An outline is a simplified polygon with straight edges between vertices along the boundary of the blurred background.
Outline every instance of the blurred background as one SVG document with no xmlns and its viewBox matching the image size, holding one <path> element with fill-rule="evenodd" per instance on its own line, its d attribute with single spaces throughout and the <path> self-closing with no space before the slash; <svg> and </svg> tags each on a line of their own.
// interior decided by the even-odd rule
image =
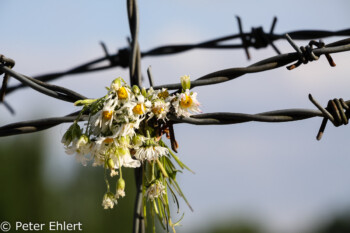
<svg viewBox="0 0 350 233">
<path fill-rule="evenodd" d="M 183 190 L 194 209 L 192 213 L 182 201 L 181 214 L 173 216 L 178 220 L 184 212 L 183 226 L 177 228 L 178 232 L 211 233 L 241 232 L 245 233 L 266 232 L 303 233 L 350 232 L 350 150 L 347 145 L 350 134 L 348 127 L 336 128 L 329 124 L 321 141 L 316 141 L 315 137 L 321 122 L 320 117 L 299 122 L 283 123 L 249 123 L 237 125 L 211 126 L 175 125 L 175 131 L 179 146 L 179 156 L 196 174 L 185 172 L 178 177 Z M 0 221 L 46 222 L 51 221 L 82 222 L 84 232 L 131 232 L 134 193 L 133 172 L 125 168 L 128 177 L 126 190 L 127 196 L 112 210 L 103 210 L 101 204 L 105 188 L 102 168 L 83 167 L 76 163 L 74 157 L 66 155 L 60 140 L 69 124 L 64 124 L 54 128 L 34 134 L 0 138 Z M 127 46 L 127 38 L 130 34 L 126 10 L 126 1 L 87 1 L 1 0 L 0 5 L 0 18 L 3 30 L 0 40 L 0 53 L 16 60 L 15 71 L 32 76 L 69 69 L 104 55 L 99 43 L 104 40 L 111 53 Z M 142 52 L 163 45 L 182 43 L 194 43 L 238 33 L 236 14 L 242 18 L 243 30 L 249 32 L 252 27 L 262 26 L 268 32 L 274 16 L 278 17 L 275 33 L 307 29 L 338 30 L 350 28 L 349 2 L 345 1 L 259 1 L 248 0 L 241 2 L 225 0 L 219 1 L 199 0 L 170 2 L 157 0 L 139 2 L 140 20 L 139 42 Z M 324 105 L 332 98 L 350 99 L 349 92 L 350 52 L 332 55 L 337 67 L 331 68 L 324 57 L 319 60 L 290 71 L 284 68 L 244 76 L 232 81 L 208 87 L 195 88 L 204 112 L 233 112 L 252 113 L 289 108 L 314 108 L 307 97 L 310 92 Z M 142 60 L 142 71 L 145 76 L 147 67 L 151 65 L 156 85 L 178 82 L 181 75 L 188 74 L 194 79 L 221 69 L 246 66 L 275 54 L 271 47 L 259 50 L 249 49 L 253 59 L 248 61 L 243 50 L 196 50 L 169 56 L 148 57 Z M 13 116 L 0 104 L 0 125 L 20 121 L 55 116 L 62 116 L 77 110 L 72 104 L 53 99 L 27 88 L 9 94 L 6 99 L 17 112 Z M 105 71 L 64 77 L 52 83 L 72 89 L 93 99 L 104 95 L 105 89 L 114 78 L 121 76 L 128 80 L 128 69 L 115 68 Z M 294 51 L 286 41 L 281 40 L 274 43 L 284 53 Z M 342 39 L 333 37 L 324 39 L 325 43 Z M 306 45 L 309 41 L 295 41 L 299 45 Z M 10 84 L 18 84 L 12 78 Z M 149 87 L 147 80 L 143 83 Z"/>
</svg>

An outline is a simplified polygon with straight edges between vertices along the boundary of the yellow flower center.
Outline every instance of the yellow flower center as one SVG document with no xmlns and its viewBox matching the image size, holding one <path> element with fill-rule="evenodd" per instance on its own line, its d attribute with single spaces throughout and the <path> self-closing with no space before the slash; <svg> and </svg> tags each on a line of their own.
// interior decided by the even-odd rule
<svg viewBox="0 0 350 233">
<path fill-rule="evenodd" d="M 112 143 L 113 142 L 113 138 L 106 138 L 106 140 L 105 138 L 103 142 L 107 144 Z"/>
<path fill-rule="evenodd" d="M 164 110 L 164 108 L 162 107 L 154 107 L 153 109 L 152 107 L 152 112 L 157 115 L 161 114 Z"/>
<path fill-rule="evenodd" d="M 113 112 L 114 111 L 103 111 L 103 113 L 102 114 L 104 119 L 109 120 L 112 118 Z"/>
<path fill-rule="evenodd" d="M 160 98 L 166 99 L 169 95 L 169 93 L 166 89 L 165 91 L 159 93 L 158 96 Z"/>
<path fill-rule="evenodd" d="M 185 98 L 182 98 L 180 101 L 180 106 L 184 108 L 188 108 L 192 105 L 193 101 L 191 97 L 189 95 L 185 95 Z"/>
<path fill-rule="evenodd" d="M 117 92 L 119 100 L 120 99 L 125 99 L 129 96 L 128 95 L 127 91 L 125 87 L 121 87 Z"/>
<path fill-rule="evenodd" d="M 144 108 L 145 108 L 144 104 L 138 104 L 133 108 L 133 112 L 134 114 L 138 114 L 140 115 L 144 114 Z"/>
</svg>

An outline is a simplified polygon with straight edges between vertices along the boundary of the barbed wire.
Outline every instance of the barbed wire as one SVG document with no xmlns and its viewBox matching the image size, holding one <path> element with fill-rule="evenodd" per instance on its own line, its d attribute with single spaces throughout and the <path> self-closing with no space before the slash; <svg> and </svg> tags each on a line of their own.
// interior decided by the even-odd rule
<svg viewBox="0 0 350 233">
<path fill-rule="evenodd" d="M 169 45 L 157 47 L 144 52 L 137 53 L 140 59 L 150 56 L 156 56 L 171 55 L 188 51 L 194 49 L 244 49 L 248 59 L 252 58 L 247 48 L 252 48 L 259 49 L 264 48 L 270 45 L 279 55 L 280 53 L 279 49 L 272 43 L 277 40 L 284 39 L 286 34 L 290 35 L 295 40 L 307 40 L 324 38 L 334 36 L 350 36 L 350 29 L 346 29 L 337 31 L 317 30 L 302 30 L 292 31 L 281 34 L 275 34 L 274 29 L 278 18 L 274 17 L 269 33 L 265 33 L 262 27 L 253 27 L 250 32 L 243 32 L 242 22 L 240 17 L 236 16 L 238 24 L 239 33 L 221 37 L 198 43 L 178 45 Z M 137 49 L 123 48 L 118 50 L 118 52 L 114 54 L 109 53 L 106 45 L 102 41 L 101 44 L 102 48 L 106 56 L 101 57 L 65 71 L 46 74 L 34 77 L 35 79 L 46 82 L 60 78 L 64 76 L 91 72 L 104 70 L 117 67 L 128 68 L 130 63 L 134 68 L 136 63 L 134 54 Z M 19 84 L 6 89 L 7 94 L 11 93 L 21 88 L 26 87 L 24 84 Z M 237 39 L 242 41 L 239 43 L 227 43 L 228 41 Z M 108 61 L 108 65 L 98 65 Z M 138 33 L 138 30 L 133 29 L 132 33 Z M 135 44 L 130 47 L 134 48 Z"/>
<path fill-rule="evenodd" d="M 119 66 L 125 68 L 129 68 L 131 85 L 142 86 L 141 63 L 141 58 L 149 56 L 170 55 L 198 48 L 205 49 L 232 49 L 243 48 L 249 60 L 251 56 L 248 49 L 252 47 L 258 49 L 270 46 L 276 51 L 277 55 L 255 63 L 247 67 L 239 67 L 221 70 L 205 75 L 191 82 L 191 88 L 207 85 L 211 85 L 229 81 L 250 73 L 263 72 L 293 63 L 286 68 L 291 70 L 309 62 L 317 60 L 324 54 L 331 66 L 336 66 L 330 54 L 348 51 L 350 50 L 350 38 L 337 41 L 326 45 L 321 40 L 316 42 L 312 39 L 334 36 L 350 36 L 350 29 L 335 31 L 309 30 L 293 31 L 286 34 L 274 34 L 277 18 L 275 17 L 270 28 L 269 33 L 265 33 L 262 27 L 252 28 L 251 33 L 244 33 L 241 19 L 237 15 L 239 33 L 195 44 L 161 46 L 142 53 L 138 42 L 139 26 L 139 20 L 137 0 L 127 0 L 128 18 L 131 36 L 129 40 L 129 48 L 120 49 L 116 54 L 110 55 L 105 44 L 101 43 L 105 56 L 66 71 L 38 76 L 34 78 L 21 74 L 13 70 L 15 61 L 0 54 L 0 75 L 4 75 L 0 95 L 0 101 L 4 103 L 11 112 L 10 106 L 4 101 L 5 93 L 8 94 L 20 88 L 27 86 L 47 96 L 72 103 L 80 100 L 88 98 L 72 90 L 59 86 L 46 83 L 66 75 L 97 71 Z M 317 109 L 285 109 L 252 114 L 228 112 L 219 112 L 199 114 L 188 117 L 178 117 L 170 112 L 168 116 L 170 129 L 175 124 L 184 123 L 198 125 L 222 125 L 244 123 L 253 121 L 277 123 L 303 120 L 315 117 L 322 117 L 323 119 L 316 138 L 320 140 L 325 130 L 328 121 L 332 122 L 335 127 L 348 124 L 350 116 L 350 100 L 337 99 L 329 100 L 327 106 L 323 107 L 309 94 L 310 101 L 315 105 Z M 53 117 L 12 123 L 0 127 L 0 137 L 36 132 L 50 128 L 60 124 L 75 121 L 79 114 L 79 121 L 86 121 L 89 117 L 89 111 L 82 112 L 74 112 L 62 117 Z M 142 168 L 135 169 L 136 193 L 134 212 L 133 233 L 145 233 L 145 220 L 143 215 L 142 192 Z M 150 66 L 147 71 L 150 84 L 153 89 L 165 88 L 179 92 L 183 86 L 179 83 L 157 86 L 153 86 L 153 79 Z M 282 38 L 286 39 L 296 52 L 282 54 L 273 42 Z M 298 40 L 311 40 L 307 46 L 298 47 L 292 39 Z M 22 83 L 11 87 L 7 87 L 8 80 L 11 76 Z M 241 44 L 221 44 L 233 39 L 241 39 Z M 96 65 L 107 60 L 110 61 L 108 65 L 95 67 Z"/>
<path fill-rule="evenodd" d="M 309 55 L 304 54 L 301 50 L 293 53 L 282 54 L 265 59 L 247 67 L 234 68 L 217 71 L 201 77 L 191 82 L 192 88 L 197 86 L 210 85 L 228 81 L 250 73 L 262 72 L 284 66 L 292 62 L 305 63 L 309 60 L 316 60 L 322 55 L 326 55 L 331 66 L 335 65 L 330 55 L 331 54 L 350 50 L 350 38 L 338 41 L 314 49 L 310 47 L 307 50 Z M 185 117 L 179 118 L 173 115 L 168 115 L 169 119 L 175 123 L 184 123 L 200 125 L 225 124 L 232 124 L 243 123 L 251 121 L 268 122 L 281 122 L 294 121 L 306 119 L 313 117 L 323 117 L 329 119 L 334 123 L 334 119 L 332 119 L 323 111 L 317 106 L 321 110 L 305 109 L 290 109 L 273 111 L 254 114 L 236 113 L 210 113 L 193 115 L 190 117 Z M 0 127 L 0 136 L 7 136 L 17 134 L 29 133 L 42 130 L 64 123 L 74 120 L 78 113 L 73 113 L 63 117 L 46 118 L 37 120 L 14 123 Z M 66 98 L 70 98 L 70 103 L 80 99 L 87 98 L 71 90 L 56 86 L 53 88 L 46 83 L 42 82 L 34 83 L 30 77 L 15 72 L 2 64 L 0 64 L 0 70 L 5 73 L 10 75 L 22 82 L 28 85 L 34 89 L 36 87 L 33 83 L 41 87 L 40 92 L 47 95 L 57 98 L 65 97 L 61 99 L 68 101 Z M 154 89 L 166 88 L 170 90 L 177 90 L 181 89 L 181 83 L 157 86 Z M 299 50 L 293 41 L 287 35 L 286 37 L 295 50 Z M 153 79 L 149 68 L 148 73 L 150 79 Z M 55 95 L 51 95 L 50 91 L 54 91 Z M 312 41 L 309 43 L 313 44 L 316 42 Z M 344 102 L 349 105 L 349 101 Z"/>
<path fill-rule="evenodd" d="M 285 36 L 291 44 L 298 52 L 277 55 L 258 62 L 246 67 L 233 68 L 221 70 L 205 75 L 191 82 L 192 88 L 199 86 L 216 84 L 235 79 L 245 74 L 265 71 L 287 65 L 292 62 L 298 61 L 293 67 L 297 64 L 306 63 L 310 60 L 317 60 L 319 56 L 320 56 L 325 54 L 331 66 L 335 66 L 335 64 L 329 55 L 329 54 L 347 51 L 350 50 L 350 38 L 334 42 L 327 45 L 323 45 L 319 48 L 314 49 L 309 46 L 307 51 L 301 52 L 289 36 Z M 24 85 L 26 85 L 42 93 L 61 100 L 72 102 L 74 102 L 80 99 L 86 99 L 86 97 L 69 89 L 47 83 L 16 72 L 14 71 L 5 64 L 0 62 L 0 71 L 17 79 Z M 170 90 L 178 90 L 182 88 L 180 83 L 166 85 L 155 86 L 154 89 L 166 88 Z M 141 82 L 140 76 L 140 72 L 138 72 L 137 82 Z M 310 43 L 313 44 L 317 43 L 322 44 L 322 42 L 311 41 Z M 293 68 L 289 65 L 289 69 Z M 0 89 L 3 90 L 4 86 Z"/>
</svg>

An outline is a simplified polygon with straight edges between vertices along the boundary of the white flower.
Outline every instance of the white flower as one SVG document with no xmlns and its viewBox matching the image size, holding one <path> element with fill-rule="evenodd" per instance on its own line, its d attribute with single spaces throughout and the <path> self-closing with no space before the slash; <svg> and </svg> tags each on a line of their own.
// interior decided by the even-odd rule
<svg viewBox="0 0 350 233">
<path fill-rule="evenodd" d="M 90 158 L 87 158 L 86 155 L 90 154 L 92 145 L 89 140 L 89 139 L 86 135 L 82 135 L 78 138 L 76 138 L 73 140 L 71 145 L 66 147 L 66 153 L 69 154 L 76 154 L 75 159 L 79 162 L 84 166 L 86 166 L 88 160 L 89 162 Z"/>
<path fill-rule="evenodd" d="M 96 140 L 94 150 L 94 161 L 93 166 L 105 165 L 106 162 L 109 158 L 113 160 L 115 170 L 120 168 L 119 167 L 130 167 L 134 168 L 142 166 L 141 165 L 140 161 L 132 159 L 130 154 L 129 143 L 121 142 L 124 140 L 117 140 L 113 138 L 107 138 L 101 137 Z M 112 177 L 116 173 L 111 172 Z"/>
<path fill-rule="evenodd" d="M 134 116 L 133 109 L 137 104 L 136 102 L 132 101 L 128 101 L 124 103 L 120 107 L 116 112 L 116 113 L 118 117 L 116 118 L 120 121 L 118 122 L 129 122 L 129 119 L 133 119 Z"/>
<path fill-rule="evenodd" d="M 105 209 L 109 209 L 107 208 L 113 209 L 114 205 L 117 204 L 117 200 L 112 193 L 109 192 L 105 194 L 103 198 L 102 205 L 104 208 Z"/>
<path fill-rule="evenodd" d="M 132 159 L 131 154 L 130 156 L 130 151 L 128 148 L 122 147 L 117 147 L 116 152 L 116 154 L 110 157 L 114 160 L 115 164 L 115 168 L 117 169 L 120 167 L 129 167 L 133 168 L 140 167 L 141 165 L 140 161 Z"/>
<path fill-rule="evenodd" d="M 153 106 L 151 107 L 151 111 L 148 120 L 149 120 L 154 116 L 156 116 L 157 120 L 163 119 L 161 120 L 165 121 L 167 119 L 166 116 L 169 111 L 170 107 L 170 103 L 160 99 L 158 99 L 153 102 Z"/>
<path fill-rule="evenodd" d="M 132 93 L 130 89 L 130 88 L 124 86 L 120 87 L 117 91 L 117 95 L 119 100 L 122 100 L 127 101 L 133 97 Z"/>
<path fill-rule="evenodd" d="M 165 187 L 161 182 L 157 181 L 149 187 L 146 192 L 147 199 L 153 201 L 154 199 L 159 197 L 165 194 Z"/>
<path fill-rule="evenodd" d="M 162 156 L 167 155 L 169 152 L 167 148 L 159 146 L 148 146 L 144 147 L 141 147 L 136 151 L 135 156 L 138 160 L 144 161 L 145 160 L 150 161 L 155 160 Z"/>
<path fill-rule="evenodd" d="M 133 114 L 137 116 L 138 115 L 142 115 L 146 114 L 151 106 L 152 105 L 150 101 L 146 99 L 145 98 L 143 95 L 139 95 L 135 98 L 137 98 L 137 102 L 136 104 L 132 109 Z"/>
<path fill-rule="evenodd" d="M 129 87 L 128 87 L 124 84 L 123 86 L 122 82 L 125 83 L 124 80 L 120 77 L 116 78 L 111 84 L 110 89 L 109 87 L 110 92 L 114 92 L 116 95 L 117 99 L 118 99 L 122 101 L 126 101 L 130 99 L 132 97 L 132 93 Z"/>
<path fill-rule="evenodd" d="M 135 133 L 135 129 L 138 129 L 139 127 L 139 125 L 143 118 L 141 119 L 137 119 L 135 120 L 137 121 L 128 123 L 120 124 L 113 126 L 112 131 L 113 135 L 111 136 L 114 138 L 123 137 L 127 136 L 132 137 Z"/>
<path fill-rule="evenodd" d="M 123 166 L 126 167 L 130 167 L 134 168 L 142 166 L 141 165 L 140 161 L 132 159 L 130 154 L 130 150 L 129 148 L 131 147 L 130 142 L 130 138 L 128 137 L 120 137 L 118 140 L 118 146 L 115 151 L 115 155 L 116 159 L 115 164 L 115 168 L 118 169 L 118 168 Z"/>
<path fill-rule="evenodd" d="M 108 159 L 109 152 L 112 147 L 116 147 L 116 144 L 113 138 L 99 137 L 100 138 L 96 138 L 92 151 L 92 153 L 94 157 L 94 161 L 92 165 L 95 166 L 104 166 L 106 162 L 107 157 Z"/>
<path fill-rule="evenodd" d="M 123 197 L 125 196 L 125 191 L 120 189 L 117 190 L 116 198 Z"/>
<path fill-rule="evenodd" d="M 199 108 L 200 103 L 197 100 L 197 94 L 196 92 L 190 93 L 188 89 L 183 93 L 177 94 L 177 98 L 176 99 L 173 103 L 173 105 L 175 109 L 176 114 L 178 117 L 183 116 L 188 117 L 192 114 L 189 112 L 195 113 L 199 113 L 201 112 Z"/>
<path fill-rule="evenodd" d="M 111 177 L 113 177 L 119 174 L 118 171 L 114 170 L 116 169 L 111 169 L 110 174 Z"/>
<path fill-rule="evenodd" d="M 156 90 L 152 93 L 152 97 L 151 100 L 156 100 L 160 99 L 166 101 L 164 102 L 169 102 L 174 98 L 173 94 L 171 97 L 169 94 L 168 90 L 165 88 L 160 89 L 162 90 Z"/>
<path fill-rule="evenodd" d="M 111 128 L 115 114 L 115 108 L 118 104 L 118 100 L 114 99 L 110 96 L 106 101 L 104 107 L 94 115 L 91 118 L 92 125 L 90 126 L 92 127 L 91 131 L 96 135 L 100 134 L 102 132 L 106 132 L 108 128 L 109 129 Z"/>
</svg>

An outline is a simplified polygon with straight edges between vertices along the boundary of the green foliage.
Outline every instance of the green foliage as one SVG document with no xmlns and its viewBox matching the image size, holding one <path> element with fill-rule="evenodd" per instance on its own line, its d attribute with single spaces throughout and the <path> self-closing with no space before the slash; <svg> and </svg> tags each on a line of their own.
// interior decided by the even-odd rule
<svg viewBox="0 0 350 233">
<path fill-rule="evenodd" d="M 101 205 L 102 197 L 105 189 L 103 179 L 103 169 L 91 167 L 83 167 L 78 164 L 75 169 L 79 169 L 68 183 L 70 183 L 66 186 L 60 187 L 55 184 L 47 186 L 43 179 L 45 174 L 43 173 L 44 163 L 42 147 L 43 138 L 36 135 L 25 135 L 0 141 L 0 169 L 1 173 L 0 212 L 0 220 L 7 221 L 13 224 L 17 221 L 48 224 L 49 221 L 63 221 L 75 223 L 82 222 L 83 232 L 131 232 L 132 228 L 135 186 L 133 169 L 124 169 L 125 176 L 127 184 L 126 188 L 128 195 L 112 210 L 104 210 Z M 62 156 L 68 156 L 63 153 Z"/>
</svg>

